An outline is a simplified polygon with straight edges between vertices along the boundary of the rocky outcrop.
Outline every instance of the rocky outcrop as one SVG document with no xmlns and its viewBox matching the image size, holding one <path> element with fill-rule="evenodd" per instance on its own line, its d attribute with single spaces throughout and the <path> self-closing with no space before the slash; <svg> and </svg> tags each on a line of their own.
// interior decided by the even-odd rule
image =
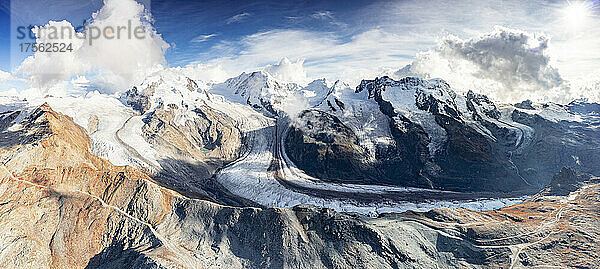
<svg viewBox="0 0 600 269">
<path fill-rule="evenodd" d="M 585 185 L 592 183 L 591 180 L 594 176 L 587 174 L 583 173 L 579 173 L 569 167 L 563 167 L 560 172 L 553 176 L 551 180 L 549 185 L 541 191 L 544 195 L 559 196 L 565 196 L 572 192 L 576 191 Z"/>
<path fill-rule="evenodd" d="M 335 116 L 316 110 L 308 110 L 301 113 L 295 121 L 285 139 L 286 151 L 289 158 L 311 176 L 327 181 L 336 182 L 366 184 L 402 184 L 398 182 L 410 182 L 410 185 L 421 185 L 425 187 L 431 187 L 427 182 L 414 182 L 419 179 L 419 170 L 413 167 L 423 167 L 423 160 L 419 159 L 417 152 L 427 152 L 427 143 L 413 143 L 420 140 L 414 138 L 420 136 L 426 137 L 423 130 L 417 126 L 409 124 L 401 129 L 392 127 L 392 131 L 396 136 L 395 144 L 385 149 L 381 149 L 372 154 L 360 144 L 356 134 Z"/>
<path fill-rule="evenodd" d="M 197 116 L 188 120 L 179 120 L 175 118 L 175 112 L 178 108 L 175 104 L 168 108 L 162 107 L 154 110 L 145 117 L 142 131 L 147 140 L 155 147 L 163 151 L 165 156 L 172 156 L 189 155 L 190 159 L 213 163 L 218 167 L 224 163 L 230 162 L 238 157 L 240 153 L 242 145 L 242 135 L 239 129 L 235 126 L 235 122 L 228 116 L 212 109 L 206 106 L 197 108 L 193 111 Z"/>
<path fill-rule="evenodd" d="M 535 109 L 532 105 L 532 101 L 530 100 L 526 100 L 519 103 L 515 104 L 515 107 L 523 109 L 531 110 L 535 110 Z"/>
<path fill-rule="evenodd" d="M 197 83 L 193 80 L 189 78 L 187 78 L 187 82 L 188 82 L 186 86 L 186 88 L 190 91 L 196 91 L 199 87 Z"/>
<path fill-rule="evenodd" d="M 20 112 L 21 111 L 7 111 L 5 112 L 1 112 L 0 115 L 0 131 L 4 131 L 5 130 L 12 125 L 12 122 L 19 116 Z"/>
<path fill-rule="evenodd" d="M 333 181 L 339 180 L 345 182 L 364 182 L 364 176 L 371 168 L 369 162 L 369 155 L 363 147 L 359 145 L 357 136 L 336 117 L 317 110 L 305 110 L 298 117 L 298 125 L 293 126 L 287 136 L 285 141 L 288 151 L 286 152 L 293 162 L 311 173 L 315 177 Z"/>
<path fill-rule="evenodd" d="M 135 110 L 143 114 L 147 110 L 150 108 L 151 104 L 149 100 L 149 95 L 143 93 L 143 91 L 138 90 L 138 88 L 134 86 L 132 89 L 128 90 L 125 94 L 125 100 L 126 104 L 130 106 Z M 156 84 L 153 84 L 145 90 L 152 92 Z"/>
<path fill-rule="evenodd" d="M 93 114 L 89 116 L 88 121 L 87 129 L 89 134 L 92 134 L 98 130 L 99 119 L 97 115 Z"/>
</svg>

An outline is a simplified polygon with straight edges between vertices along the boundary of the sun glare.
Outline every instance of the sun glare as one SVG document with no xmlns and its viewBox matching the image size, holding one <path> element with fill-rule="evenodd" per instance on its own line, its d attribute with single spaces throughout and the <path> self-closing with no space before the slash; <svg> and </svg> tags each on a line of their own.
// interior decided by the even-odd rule
<svg viewBox="0 0 600 269">
<path fill-rule="evenodd" d="M 582 25 L 585 21 L 589 14 L 589 7 L 586 2 L 569 2 L 567 6 L 563 11 L 564 13 L 564 17 L 566 21 L 571 27 L 576 28 Z"/>
</svg>

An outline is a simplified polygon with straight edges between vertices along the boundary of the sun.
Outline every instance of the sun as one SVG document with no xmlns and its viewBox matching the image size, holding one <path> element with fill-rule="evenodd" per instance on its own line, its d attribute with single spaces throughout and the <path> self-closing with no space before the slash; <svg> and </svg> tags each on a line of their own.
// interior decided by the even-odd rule
<svg viewBox="0 0 600 269">
<path fill-rule="evenodd" d="M 564 19 L 571 27 L 576 28 L 582 26 L 585 22 L 590 13 L 590 9 L 589 5 L 585 2 L 569 2 L 565 9 L 563 11 Z"/>
</svg>

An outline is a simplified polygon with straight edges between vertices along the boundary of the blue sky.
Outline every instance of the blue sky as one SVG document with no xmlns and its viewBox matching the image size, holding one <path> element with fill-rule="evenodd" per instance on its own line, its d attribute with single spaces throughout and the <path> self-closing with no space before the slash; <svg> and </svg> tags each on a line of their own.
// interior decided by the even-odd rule
<svg viewBox="0 0 600 269">
<path fill-rule="evenodd" d="M 10 18 L 8 12 L 9 0 L 0 0 L 0 70 L 9 70 L 9 54 L 10 32 Z"/>
<path fill-rule="evenodd" d="M 490 32 L 499 26 L 531 33 L 532 37 L 547 36 L 551 41 L 547 52 L 552 63 L 567 80 L 581 76 L 600 76 L 593 70 L 600 70 L 600 21 L 598 17 L 598 0 L 576 1 L 559 0 L 443 1 L 436 0 L 336 1 L 222 1 L 138 0 L 150 8 L 154 28 L 170 46 L 165 53 L 167 66 L 182 66 L 193 63 L 221 66 L 231 77 L 243 71 L 253 71 L 286 57 L 293 61 L 304 60 L 304 68 L 309 78 L 320 78 L 353 80 L 372 77 L 392 70 L 397 70 L 412 62 L 416 55 L 433 49 L 450 35 L 467 41 Z M 10 40 L 10 31 L 21 25 L 35 24 L 42 25 L 51 20 L 66 20 L 77 26 L 105 5 L 102 0 L 81 1 L 77 0 L 0 0 L 0 70 L 13 71 L 27 55 L 15 53 L 18 43 Z M 583 3 L 587 8 L 585 15 L 568 13 L 569 2 Z"/>
<path fill-rule="evenodd" d="M 184 64 L 194 60 L 211 57 L 203 54 L 219 42 L 235 41 L 245 36 L 274 29 L 304 29 L 314 31 L 339 32 L 345 35 L 349 35 L 360 30 L 360 21 L 354 20 L 361 17 L 356 13 L 369 4 L 367 1 L 350 0 L 346 1 L 201 1 L 194 2 L 178 0 L 174 1 L 152 1 L 152 13 L 156 21 L 155 26 L 167 42 L 175 44 L 174 48 L 168 51 L 167 56 L 170 64 L 177 65 Z"/>
<path fill-rule="evenodd" d="M 345 1 L 195 1 L 173 0 L 156 0 L 152 1 L 138 1 L 150 7 L 156 29 L 172 47 L 167 51 L 166 56 L 170 65 L 183 65 L 194 61 L 213 58 L 205 54 L 209 49 L 220 42 L 240 40 L 243 36 L 273 29 L 304 29 L 314 31 L 338 32 L 344 35 L 349 35 L 360 30 L 361 18 L 357 13 L 362 8 L 368 5 L 368 1 L 349 0 Z M 18 25 L 42 25 L 51 20 L 67 20 L 78 26 L 102 6 L 102 0 L 94 0 L 82 2 L 78 0 L 53 0 L 49 1 L 31 0 L 7 0 L 0 0 L 0 33 L 1 37 L 0 50 L 0 69 L 9 70 L 10 52 L 10 23 L 12 18 L 14 31 Z M 13 70 L 20 61 L 12 61 Z M 12 55 L 20 60 L 24 56 Z"/>
</svg>

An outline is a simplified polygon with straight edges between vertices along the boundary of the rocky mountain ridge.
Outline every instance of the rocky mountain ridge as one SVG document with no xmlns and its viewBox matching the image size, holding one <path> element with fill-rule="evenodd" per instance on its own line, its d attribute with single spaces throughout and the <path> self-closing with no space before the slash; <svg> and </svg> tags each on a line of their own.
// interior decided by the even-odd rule
<svg viewBox="0 0 600 269">
<path fill-rule="evenodd" d="M 546 171 L 555 171 L 566 165 L 571 165 L 590 173 L 598 173 L 596 143 L 598 118 L 587 111 L 594 108 L 593 104 L 584 105 L 574 102 L 567 106 L 554 104 L 516 105 L 497 105 L 485 96 L 470 91 L 463 95 L 455 93 L 447 83 L 441 80 L 427 80 L 409 77 L 397 81 L 386 77 L 364 81 L 355 89 L 353 97 L 350 89 L 336 91 L 327 98 L 327 105 L 317 108 L 330 116 L 321 118 L 329 122 L 340 120 L 341 126 L 348 127 L 339 137 L 364 137 L 352 147 L 368 153 L 361 155 L 347 155 L 335 165 L 327 165 L 327 159 L 317 156 L 317 166 L 328 167 L 327 173 L 314 167 L 302 166 L 302 160 L 313 159 L 316 151 L 309 149 L 321 142 L 326 147 L 334 144 L 315 137 L 314 122 L 308 125 L 300 119 L 291 134 L 295 138 L 286 145 L 293 161 L 310 174 L 332 181 L 342 182 L 362 177 L 367 181 L 375 174 L 380 183 L 461 191 L 506 191 L 522 189 L 539 189 L 547 183 L 552 174 Z M 336 171 L 348 171 L 348 166 L 361 173 L 352 178 L 340 176 Z M 365 129 L 365 119 L 375 123 Z M 371 164 L 370 169 L 353 164 Z M 361 118 L 356 116 L 357 110 L 364 114 Z"/>
<path fill-rule="evenodd" d="M 55 112 L 46 103 L 28 114 L 20 123 L 20 127 L 5 131 L 0 142 L 1 177 L 0 208 L 0 239 L 5 247 L 1 249 L 0 264 L 4 267 L 172 268 L 212 268 L 222 266 L 233 268 L 352 268 L 485 268 L 537 266 L 550 266 L 592 268 L 597 260 L 598 214 L 599 179 L 565 168 L 554 178 L 548 190 L 521 204 L 498 210 L 483 212 L 442 208 L 422 213 L 409 211 L 401 214 L 383 214 L 376 218 L 307 206 L 297 206 L 291 209 L 230 207 L 188 197 L 164 187 L 142 171 L 132 167 L 118 166 L 91 154 L 92 143 L 85 129 L 75 124 L 70 117 Z"/>
</svg>

